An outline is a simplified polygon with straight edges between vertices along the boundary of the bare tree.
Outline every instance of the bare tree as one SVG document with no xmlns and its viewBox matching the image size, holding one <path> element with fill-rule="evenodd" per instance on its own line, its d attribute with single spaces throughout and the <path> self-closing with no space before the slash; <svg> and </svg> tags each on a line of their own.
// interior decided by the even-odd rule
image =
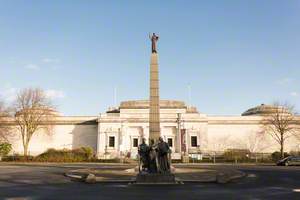
<svg viewBox="0 0 300 200">
<path fill-rule="evenodd" d="M 209 143 L 209 149 L 213 158 L 213 161 L 215 164 L 216 160 L 216 156 L 219 155 L 223 154 L 226 149 L 230 148 L 232 143 L 230 142 L 232 141 L 231 136 L 230 134 L 226 134 L 221 137 L 216 137 L 216 136 L 212 138 L 208 141 Z"/>
<path fill-rule="evenodd" d="M 9 117 L 9 112 L 7 107 L 5 107 L 4 102 L 0 101 L 0 133 L 0 143 L 3 142 L 8 142 L 9 137 L 11 134 L 12 126 L 9 126 L 9 124 L 5 123 Z"/>
<path fill-rule="evenodd" d="M 20 91 L 17 95 L 14 105 L 14 110 L 15 118 L 20 135 L 21 134 L 24 151 L 24 156 L 28 156 L 28 150 L 30 141 L 32 137 L 38 130 L 43 129 L 47 133 L 51 133 L 51 126 L 49 122 L 50 118 L 53 117 L 54 108 L 50 99 L 46 95 L 44 91 L 38 88 L 28 88 Z"/>
<path fill-rule="evenodd" d="M 286 103 L 285 104 L 275 103 L 271 108 L 271 112 L 268 112 L 268 114 L 264 115 L 262 120 L 261 123 L 263 130 L 273 138 L 280 146 L 280 153 L 282 159 L 284 157 L 284 153 L 285 141 L 290 137 L 297 134 L 298 129 L 295 125 L 295 122 L 294 107 Z"/>
<path fill-rule="evenodd" d="M 269 143 L 263 130 L 259 130 L 257 131 L 253 131 L 249 132 L 248 136 L 241 141 L 239 142 L 244 143 L 245 147 L 252 153 L 255 153 L 263 151 L 269 147 L 270 147 L 271 144 Z"/>
<path fill-rule="evenodd" d="M 232 141 L 232 139 L 230 135 L 228 134 L 226 134 L 221 137 L 216 137 L 212 138 L 209 142 L 210 144 L 210 148 L 214 153 L 215 154 L 222 152 L 231 147 Z"/>
</svg>

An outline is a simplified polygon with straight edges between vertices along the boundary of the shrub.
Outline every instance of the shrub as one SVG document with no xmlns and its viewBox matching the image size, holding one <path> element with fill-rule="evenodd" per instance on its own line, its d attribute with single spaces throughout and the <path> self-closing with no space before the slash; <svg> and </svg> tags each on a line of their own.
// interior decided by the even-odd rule
<svg viewBox="0 0 300 200">
<path fill-rule="evenodd" d="M 86 159 L 90 159 L 93 158 L 94 154 L 93 148 L 89 147 L 81 147 L 82 151 L 84 152 L 86 157 L 88 158 Z"/>
<path fill-rule="evenodd" d="M 224 152 L 223 156 L 226 162 L 227 161 L 237 161 L 235 160 L 241 161 L 245 161 L 249 160 L 250 151 L 246 149 L 229 149 Z"/>
<path fill-rule="evenodd" d="M 281 159 L 281 153 L 278 151 L 276 151 L 272 153 L 271 156 L 272 160 L 275 162 L 276 162 Z M 284 153 L 284 157 L 290 156 L 289 155 L 289 154 L 285 152 Z"/>
<path fill-rule="evenodd" d="M 122 162 L 122 160 L 118 158 L 108 159 L 101 159 L 91 158 L 93 159 L 89 160 L 90 162 L 103 163 L 123 163 L 121 162 L 126 163 L 130 163 L 128 162 L 123 160 Z"/>
<path fill-rule="evenodd" d="M 4 142 L 6 143 L 1 143 L 0 146 L 0 157 L 6 156 L 12 149 L 12 145 L 8 143 Z"/>
<path fill-rule="evenodd" d="M 6 156 L 1 159 L 4 161 L 14 161 L 23 162 L 32 161 L 34 157 L 32 156 L 28 156 L 26 157 L 22 155 L 17 154 L 13 154 L 15 155 Z"/>
<path fill-rule="evenodd" d="M 79 162 L 88 161 L 92 159 L 93 155 L 93 149 L 92 149 L 89 147 L 83 147 L 76 149 L 72 150 L 66 149 L 59 150 L 53 149 L 49 149 L 45 152 L 41 154 L 34 158 L 34 161 L 45 162 Z"/>
</svg>

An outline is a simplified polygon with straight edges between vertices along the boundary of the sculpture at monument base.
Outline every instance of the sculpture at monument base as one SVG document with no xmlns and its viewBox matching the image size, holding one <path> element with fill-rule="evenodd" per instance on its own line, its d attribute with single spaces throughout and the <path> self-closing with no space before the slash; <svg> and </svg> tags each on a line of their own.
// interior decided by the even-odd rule
<svg viewBox="0 0 300 200">
<path fill-rule="evenodd" d="M 145 143 L 145 139 L 143 137 L 142 142 L 142 144 L 140 144 L 138 149 L 139 159 L 140 163 L 139 170 L 140 172 L 140 167 L 142 167 L 142 171 L 149 171 L 149 165 L 150 159 L 149 154 L 150 150 L 149 146 Z"/>
<path fill-rule="evenodd" d="M 164 142 L 161 136 L 157 145 L 157 156 L 158 172 L 161 173 L 170 173 L 170 162 L 169 157 L 171 153 L 171 151 L 169 147 L 168 143 Z"/>
<path fill-rule="evenodd" d="M 150 143 L 149 159 L 149 171 L 147 172 L 152 173 L 157 173 L 157 167 L 156 160 L 157 154 L 155 148 L 154 140 L 151 140 Z"/>
<path fill-rule="evenodd" d="M 140 164 L 139 169 L 142 165 L 142 170 L 138 174 L 136 178 L 136 183 L 145 184 L 153 184 L 167 183 L 176 184 L 175 175 L 171 173 L 170 166 L 170 155 L 171 151 L 168 144 L 160 137 L 158 143 L 155 144 L 153 139 L 150 141 L 150 145 L 145 144 L 144 139 L 142 144 L 139 147 Z"/>
<path fill-rule="evenodd" d="M 158 143 L 156 144 L 155 145 L 153 140 L 150 141 L 150 146 L 149 146 L 145 143 L 145 139 L 142 140 L 142 144 L 140 144 L 138 152 L 139 154 L 140 160 L 140 164 L 142 167 L 142 172 L 145 173 L 170 173 L 170 155 L 171 151 L 168 144 L 160 137 Z M 140 170 L 140 165 L 139 168 Z"/>
</svg>

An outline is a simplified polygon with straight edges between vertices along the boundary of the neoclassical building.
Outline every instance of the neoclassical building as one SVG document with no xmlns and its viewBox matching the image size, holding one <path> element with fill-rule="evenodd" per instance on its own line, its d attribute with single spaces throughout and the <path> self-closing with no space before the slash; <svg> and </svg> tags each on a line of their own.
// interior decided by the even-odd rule
<svg viewBox="0 0 300 200">
<path fill-rule="evenodd" d="M 211 116 L 198 112 L 195 107 L 188 107 L 183 101 L 167 100 L 160 100 L 160 121 L 161 135 L 164 140 L 168 142 L 172 150 L 172 157 L 178 159 L 183 154 L 199 154 L 203 155 L 212 154 L 216 154 L 227 149 L 247 149 L 252 152 L 260 152 L 271 153 L 280 148 L 270 136 L 262 131 L 260 123 L 263 115 L 272 111 L 273 106 L 261 105 L 250 109 L 239 116 Z M 110 109 L 105 113 L 95 116 L 64 116 L 57 114 L 50 123 L 54 126 L 51 134 L 45 134 L 41 129 L 32 139 L 30 143 L 29 152 L 32 156 L 39 154 L 50 148 L 62 149 L 65 148 L 72 149 L 84 146 L 89 146 L 93 148 L 99 158 L 108 159 L 130 154 L 133 158 L 137 155 L 137 150 L 142 138 L 149 139 L 149 101 L 146 100 L 122 101 L 119 107 Z M 300 150 L 300 143 L 296 138 L 292 137 L 286 141 L 285 147 L 285 151 Z M 22 153 L 23 149 L 20 136 L 16 135 L 11 140 L 13 147 L 14 153 Z M 297 116 L 295 121 L 300 122 L 300 117 Z M 3 120 L 0 123 L 8 123 Z"/>
</svg>

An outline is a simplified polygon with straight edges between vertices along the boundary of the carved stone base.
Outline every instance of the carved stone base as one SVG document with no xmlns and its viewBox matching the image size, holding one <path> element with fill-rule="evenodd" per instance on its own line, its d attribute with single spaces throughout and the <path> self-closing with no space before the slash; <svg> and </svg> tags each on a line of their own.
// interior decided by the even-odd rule
<svg viewBox="0 0 300 200">
<path fill-rule="evenodd" d="M 177 183 L 175 179 L 175 175 L 173 174 L 161 174 L 157 173 L 153 174 L 147 174 L 139 173 L 136 178 L 136 183 L 139 184 L 171 184 L 175 184 Z"/>
<path fill-rule="evenodd" d="M 182 158 L 182 162 L 185 163 L 189 163 L 189 156 L 183 155 Z"/>
</svg>

